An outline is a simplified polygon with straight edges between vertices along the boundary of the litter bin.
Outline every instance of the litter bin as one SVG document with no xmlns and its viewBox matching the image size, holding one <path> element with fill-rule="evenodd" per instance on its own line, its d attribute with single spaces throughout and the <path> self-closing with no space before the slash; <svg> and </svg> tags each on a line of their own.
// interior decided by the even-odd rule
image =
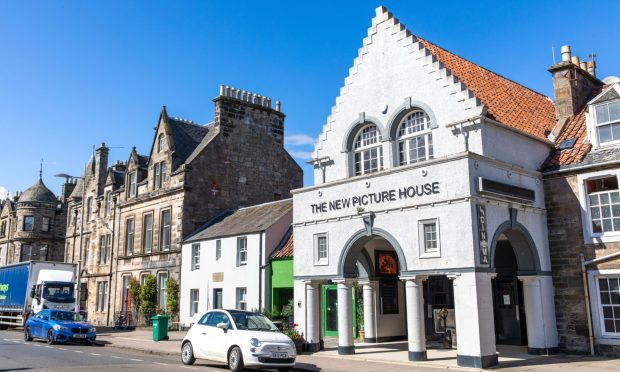
<svg viewBox="0 0 620 372">
<path fill-rule="evenodd" d="M 155 341 L 168 340 L 169 338 L 167 333 L 168 331 L 168 321 L 171 316 L 165 315 L 156 315 L 150 318 L 152 322 L 153 340 Z"/>
</svg>

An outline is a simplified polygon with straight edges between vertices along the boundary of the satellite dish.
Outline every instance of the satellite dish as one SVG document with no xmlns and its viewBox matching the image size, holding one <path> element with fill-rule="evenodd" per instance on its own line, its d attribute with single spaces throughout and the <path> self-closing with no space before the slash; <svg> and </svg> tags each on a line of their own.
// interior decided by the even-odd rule
<svg viewBox="0 0 620 372">
<path fill-rule="evenodd" d="M 601 80 L 606 84 L 609 84 L 620 83 L 620 78 L 616 76 L 608 76 Z"/>
</svg>

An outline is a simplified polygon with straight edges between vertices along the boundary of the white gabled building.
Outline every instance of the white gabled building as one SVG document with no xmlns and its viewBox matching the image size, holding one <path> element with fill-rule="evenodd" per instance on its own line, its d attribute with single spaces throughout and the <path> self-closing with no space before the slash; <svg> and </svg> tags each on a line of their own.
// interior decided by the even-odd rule
<svg viewBox="0 0 620 372">
<path fill-rule="evenodd" d="M 180 322 L 183 327 L 187 327 L 196 322 L 205 311 L 217 308 L 250 310 L 268 308 L 270 303 L 269 276 L 269 257 L 272 251 L 280 245 L 289 231 L 292 221 L 292 198 L 280 201 L 272 202 L 225 212 L 219 215 L 185 239 L 182 249 L 180 308 Z"/>
<path fill-rule="evenodd" d="M 435 335 L 440 309 L 448 309 L 449 326 L 455 324 L 458 365 L 472 367 L 488 367 L 498 364 L 496 344 L 526 345 L 531 353 L 554 353 L 558 345 L 548 247 L 545 204 L 540 169 L 552 146 L 546 135 L 555 125 L 554 104 L 546 97 L 415 36 L 383 7 L 379 7 L 316 145 L 314 155 L 315 185 L 294 191 L 294 233 L 295 323 L 299 323 L 309 350 L 317 350 L 325 336 L 337 336 L 339 354 L 354 354 L 355 323 L 360 324 L 352 296 L 363 294 L 363 319 L 366 342 L 408 339 L 409 360 L 426 360 L 426 339 Z M 362 290 L 352 291 L 356 283 Z"/>
</svg>

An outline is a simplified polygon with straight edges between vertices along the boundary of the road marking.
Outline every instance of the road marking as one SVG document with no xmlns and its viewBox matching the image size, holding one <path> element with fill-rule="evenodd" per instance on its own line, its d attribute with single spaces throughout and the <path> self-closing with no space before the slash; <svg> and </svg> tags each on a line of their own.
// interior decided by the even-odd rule
<svg viewBox="0 0 620 372">
<path fill-rule="evenodd" d="M 75 350 L 73 351 L 76 353 L 83 353 L 83 351 Z"/>
<path fill-rule="evenodd" d="M 63 348 L 57 348 L 60 350 L 66 351 L 69 349 Z"/>
<path fill-rule="evenodd" d="M 144 360 L 136 359 L 128 359 L 132 361 L 142 362 Z"/>
<path fill-rule="evenodd" d="M 167 363 L 153 362 L 154 364 L 167 366 L 168 364 Z"/>
<path fill-rule="evenodd" d="M 94 353 L 90 353 L 91 355 L 96 356 L 100 356 L 101 354 Z"/>
<path fill-rule="evenodd" d="M 117 359 L 121 359 L 121 357 L 117 356 L 110 356 L 113 358 Z"/>
<path fill-rule="evenodd" d="M 39 347 L 42 345 L 36 344 L 31 344 L 34 346 Z"/>
<path fill-rule="evenodd" d="M 46 345 L 48 346 L 44 346 L 47 348 L 52 348 L 52 346 Z"/>
</svg>

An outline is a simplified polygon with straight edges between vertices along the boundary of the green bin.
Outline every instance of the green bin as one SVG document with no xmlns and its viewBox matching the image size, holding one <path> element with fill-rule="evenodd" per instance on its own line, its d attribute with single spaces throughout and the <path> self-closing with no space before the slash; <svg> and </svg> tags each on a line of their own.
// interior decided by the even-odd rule
<svg viewBox="0 0 620 372">
<path fill-rule="evenodd" d="M 168 331 L 168 321 L 171 316 L 165 315 L 156 315 L 150 318 L 152 322 L 153 340 L 155 341 L 168 340 L 169 338 L 167 333 Z"/>
</svg>

